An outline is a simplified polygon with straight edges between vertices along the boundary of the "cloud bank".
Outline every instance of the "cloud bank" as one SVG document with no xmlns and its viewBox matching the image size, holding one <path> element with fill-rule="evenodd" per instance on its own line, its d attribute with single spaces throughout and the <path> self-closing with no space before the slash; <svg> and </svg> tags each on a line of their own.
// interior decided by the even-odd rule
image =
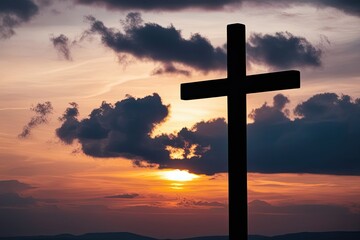
<svg viewBox="0 0 360 240">
<path fill-rule="evenodd" d="M 130 12 L 122 23 L 123 27 L 123 31 L 106 27 L 104 23 L 91 16 L 86 16 L 91 26 L 88 30 L 84 32 L 83 36 L 99 35 L 104 46 L 110 48 L 117 54 L 129 54 L 140 60 L 151 61 L 162 64 L 162 67 L 155 69 L 152 74 L 178 74 L 189 76 L 191 72 L 185 68 L 191 68 L 202 72 L 217 71 L 222 71 L 226 70 L 227 56 L 225 45 L 221 47 L 216 47 L 212 45 L 208 39 L 197 33 L 192 35 L 189 39 L 185 39 L 182 35 L 180 30 L 171 25 L 167 27 L 163 27 L 155 23 L 144 23 L 140 13 L 134 12 Z M 276 69 L 295 67 L 319 67 L 321 63 L 322 50 L 313 46 L 306 38 L 299 36 L 295 36 L 288 32 L 279 32 L 272 35 L 268 34 L 264 35 L 255 33 L 250 36 L 247 45 L 247 56 L 249 64 L 264 64 Z M 64 39 L 59 46 L 63 53 L 67 53 L 68 48 L 67 39 Z"/>
<path fill-rule="evenodd" d="M 81 4 L 91 5 L 105 7 L 110 10 L 115 10 L 113 9 L 122 10 L 149 10 L 147 11 L 156 10 L 166 10 L 175 11 L 183 9 L 192 8 L 198 8 L 208 10 L 216 10 L 223 9 L 227 5 L 241 2 L 238 0 L 186 0 L 178 1 L 156 0 L 149 1 L 143 0 L 138 1 L 128 0 L 124 0 L 120 1 L 114 0 L 77 0 L 74 2 Z"/>
<path fill-rule="evenodd" d="M 38 6 L 31 0 L 1 0 L 0 3 L 0 39 L 7 39 L 15 34 L 15 28 L 21 25 L 22 23 L 30 21 L 38 12 L 39 10 Z"/>
<path fill-rule="evenodd" d="M 73 103 L 71 107 L 67 109 L 62 118 L 63 123 L 56 131 L 58 137 L 65 143 L 70 144 L 75 140 L 79 142 L 84 153 L 89 156 L 103 158 L 121 156 L 132 160 L 135 166 L 180 169 L 187 169 L 194 173 L 211 175 L 227 171 L 227 123 L 221 118 L 196 123 L 192 128 L 184 128 L 176 133 L 151 136 L 155 128 L 167 119 L 169 112 L 169 106 L 163 104 L 159 95 L 154 94 L 143 98 L 129 97 L 112 105 L 104 102 L 99 108 L 93 110 L 87 119 L 77 120 L 78 106 Z M 294 113 L 297 117 L 293 121 L 288 115 L 290 111 L 284 108 L 290 100 L 282 94 L 276 95 L 272 107 L 266 103 L 259 108 L 253 110 L 250 116 L 255 121 L 248 125 L 248 171 L 262 173 L 306 173 L 348 175 L 360 175 L 360 144 L 358 140 L 360 136 L 360 126 L 356 123 L 360 122 L 360 99 L 353 100 L 347 95 L 339 96 L 333 93 L 325 93 L 315 95 L 295 107 Z"/>
<path fill-rule="evenodd" d="M 350 175 L 360 175 L 360 160 L 359 155 L 360 144 L 358 140 L 360 136 L 360 128 L 358 124 L 360 117 L 360 99 L 352 100 L 349 96 L 345 95 L 339 96 L 334 93 L 324 93 L 315 95 L 304 102 L 297 105 L 294 110 L 294 114 L 298 117 L 294 120 L 290 120 L 284 110 L 284 98 L 286 102 L 289 101 L 285 96 L 274 98 L 273 107 L 266 104 L 259 108 L 254 110 L 251 115 L 254 119 L 254 123 L 248 125 L 248 166 L 251 171 L 265 173 L 310 173 L 327 174 Z"/>
<path fill-rule="evenodd" d="M 134 0 L 72 0 L 77 4 L 90 5 L 95 6 L 104 7 L 110 10 L 133 10 L 156 11 L 175 11 L 192 8 L 206 10 L 214 10 L 233 9 L 240 6 L 244 3 L 258 7 L 265 7 L 284 8 L 299 5 L 308 5 L 322 8 L 331 7 L 351 15 L 360 16 L 360 5 L 359 1 L 353 0 L 280 0 L 276 1 L 260 0 L 185 0 L 179 1 L 157 0 L 148 1 L 144 0 L 132 1 Z"/>
<path fill-rule="evenodd" d="M 171 168 L 190 169 L 194 172 L 198 173 L 213 174 L 227 171 L 227 148 L 226 124 L 224 119 L 218 119 L 205 122 L 199 122 L 190 129 L 184 128 L 176 134 L 151 136 L 153 130 L 166 120 L 169 114 L 169 106 L 163 104 L 159 94 L 154 94 L 146 97 L 137 99 L 129 96 L 125 99 L 114 104 L 114 105 L 103 102 L 101 106 L 93 110 L 87 119 L 78 120 L 78 105 L 73 102 L 60 119 L 62 123 L 61 127 L 56 130 L 56 134 L 64 143 L 71 144 L 76 139 L 81 145 L 82 151 L 87 155 L 100 158 L 117 157 L 125 157 L 132 160 L 135 165 L 140 167 L 153 166 L 160 168 Z"/>
</svg>

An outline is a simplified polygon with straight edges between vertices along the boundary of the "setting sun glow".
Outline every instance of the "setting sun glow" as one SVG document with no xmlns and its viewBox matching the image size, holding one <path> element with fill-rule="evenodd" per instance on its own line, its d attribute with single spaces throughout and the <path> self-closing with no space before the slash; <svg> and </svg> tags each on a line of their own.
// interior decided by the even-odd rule
<svg viewBox="0 0 360 240">
<path fill-rule="evenodd" d="M 174 181 L 179 181 L 183 182 L 186 181 L 190 181 L 194 179 L 199 178 L 199 176 L 195 174 L 189 173 L 189 171 L 187 170 L 181 170 L 177 169 L 175 170 L 171 170 L 162 172 L 161 174 L 164 179 Z"/>
</svg>

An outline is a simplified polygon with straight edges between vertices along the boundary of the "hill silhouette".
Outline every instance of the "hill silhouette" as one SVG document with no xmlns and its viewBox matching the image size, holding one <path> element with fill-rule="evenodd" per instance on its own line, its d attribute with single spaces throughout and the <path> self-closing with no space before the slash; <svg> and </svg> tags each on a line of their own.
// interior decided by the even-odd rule
<svg viewBox="0 0 360 240">
<path fill-rule="evenodd" d="M 49 236 L 30 236 L 8 237 L 0 237 L 0 240 L 161 240 L 155 238 L 143 236 L 131 233 L 125 232 L 115 232 L 111 233 L 89 233 L 81 235 L 64 234 Z M 360 240 L 360 231 L 350 232 L 338 231 L 340 232 L 311 232 L 295 233 L 275 236 L 271 236 L 249 235 L 248 240 Z M 198 237 L 178 239 L 161 239 L 164 240 L 229 240 L 228 236 L 205 236 L 203 237 Z"/>
</svg>

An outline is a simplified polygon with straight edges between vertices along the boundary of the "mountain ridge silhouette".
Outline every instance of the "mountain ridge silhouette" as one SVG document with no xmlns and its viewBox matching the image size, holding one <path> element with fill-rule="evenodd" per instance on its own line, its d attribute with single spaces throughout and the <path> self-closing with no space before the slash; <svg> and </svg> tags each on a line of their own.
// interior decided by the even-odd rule
<svg viewBox="0 0 360 240">
<path fill-rule="evenodd" d="M 80 235 L 65 234 L 53 235 L 26 236 L 4 237 L 0 237 L 0 240 L 227 240 L 230 238 L 227 236 L 207 236 L 184 238 L 171 238 L 161 239 L 144 236 L 128 232 L 110 232 L 106 233 L 88 233 Z M 248 240 L 360 240 L 360 231 L 334 231 L 332 232 L 307 232 L 293 233 L 281 235 L 273 236 L 251 235 L 248 236 Z"/>
</svg>

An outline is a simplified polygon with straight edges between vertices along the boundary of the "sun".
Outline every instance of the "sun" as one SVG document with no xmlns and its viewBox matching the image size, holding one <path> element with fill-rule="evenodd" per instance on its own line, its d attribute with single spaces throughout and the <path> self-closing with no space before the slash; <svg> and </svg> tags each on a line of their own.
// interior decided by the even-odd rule
<svg viewBox="0 0 360 240">
<path fill-rule="evenodd" d="M 199 178 L 199 176 L 195 174 L 189 173 L 189 171 L 187 170 L 183 170 L 175 169 L 177 170 L 172 170 L 161 172 L 162 177 L 167 180 L 183 182 L 188 181 L 190 181 L 194 179 Z"/>
</svg>

